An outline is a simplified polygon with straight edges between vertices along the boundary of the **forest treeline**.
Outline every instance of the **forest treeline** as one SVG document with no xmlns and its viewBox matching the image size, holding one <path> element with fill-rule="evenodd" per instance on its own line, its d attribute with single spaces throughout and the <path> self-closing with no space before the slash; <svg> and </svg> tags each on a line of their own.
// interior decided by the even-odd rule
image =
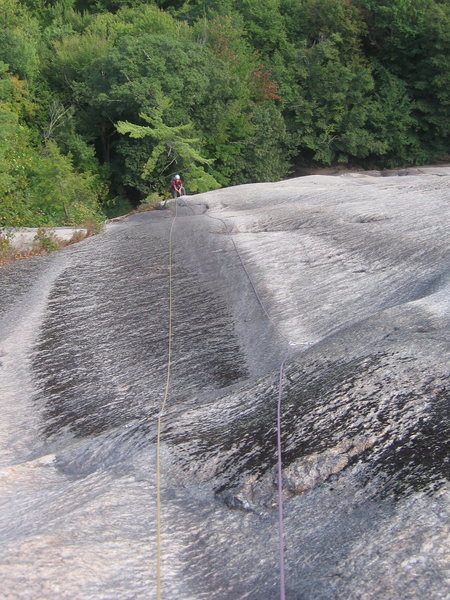
<svg viewBox="0 0 450 600">
<path fill-rule="evenodd" d="M 76 224 L 98 220 L 106 213 L 122 212 L 167 191 L 170 176 L 180 172 L 190 193 L 247 182 L 278 180 L 300 166 L 343 164 L 385 167 L 434 161 L 449 156 L 450 121 L 450 0 L 201 0 L 171 1 L 111 0 L 0 0 L 0 226 L 34 226 Z"/>
</svg>

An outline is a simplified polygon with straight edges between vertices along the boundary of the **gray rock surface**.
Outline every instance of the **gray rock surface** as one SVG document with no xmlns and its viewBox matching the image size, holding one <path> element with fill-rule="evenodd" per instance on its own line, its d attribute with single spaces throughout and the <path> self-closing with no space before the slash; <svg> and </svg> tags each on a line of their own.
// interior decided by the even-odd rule
<svg viewBox="0 0 450 600">
<path fill-rule="evenodd" d="M 287 356 L 282 415 L 286 536 L 287 598 L 299 600 L 351 600 L 446 599 L 450 596 L 448 339 L 449 321 L 449 168 L 437 167 L 403 177 L 375 177 L 367 175 L 313 176 L 278 183 L 241 186 L 180 199 L 167 210 L 140 214 L 110 225 L 104 233 L 54 255 L 3 267 L 0 332 L 2 548 L 0 570 L 5 598 L 136 599 L 154 597 L 155 427 L 164 388 L 167 353 L 168 236 L 173 225 L 174 362 L 170 398 L 164 419 L 162 456 L 163 598 L 270 600 L 278 597 L 276 486 L 276 407 L 279 365 Z"/>
<path fill-rule="evenodd" d="M 7 238 L 12 248 L 21 251 L 31 251 L 36 244 L 38 233 L 42 231 L 46 232 L 46 235 L 58 242 L 68 242 L 73 239 L 74 236 L 80 236 L 80 240 L 88 234 L 88 229 L 81 227 L 51 227 L 47 228 L 22 228 L 5 231 L 0 229 L 0 235 L 3 233 Z"/>
</svg>

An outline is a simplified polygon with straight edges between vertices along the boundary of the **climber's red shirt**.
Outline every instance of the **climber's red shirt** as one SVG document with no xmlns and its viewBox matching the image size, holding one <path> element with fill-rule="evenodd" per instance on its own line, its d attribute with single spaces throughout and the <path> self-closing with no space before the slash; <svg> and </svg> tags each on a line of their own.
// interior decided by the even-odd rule
<svg viewBox="0 0 450 600">
<path fill-rule="evenodd" d="M 180 191 L 183 186 L 183 183 L 181 179 L 175 180 L 174 178 L 171 183 L 173 188 L 177 190 L 178 191 Z"/>
</svg>

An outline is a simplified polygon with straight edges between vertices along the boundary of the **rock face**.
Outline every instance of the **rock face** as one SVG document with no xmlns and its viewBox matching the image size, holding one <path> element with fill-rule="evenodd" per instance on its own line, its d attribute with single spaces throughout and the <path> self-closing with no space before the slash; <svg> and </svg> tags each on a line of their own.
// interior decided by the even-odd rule
<svg viewBox="0 0 450 600">
<path fill-rule="evenodd" d="M 448 390 L 450 169 L 442 167 L 403 177 L 314 176 L 277 183 L 240 186 L 179 200 L 167 210 L 137 215 L 109 227 L 105 233 L 54 255 L 2 268 L 0 378 L 3 421 L 0 427 L 4 511 L 1 573 L 7 598 L 149 598 L 154 594 L 155 427 L 164 388 L 167 353 L 168 237 L 173 236 L 173 361 L 171 391 L 162 433 L 163 598 L 272 600 L 280 594 L 277 557 L 276 416 L 279 366 L 285 360 L 282 406 L 283 473 L 286 544 L 286 598 L 291 599 L 443 599 L 449 597 L 449 401 Z"/>
<path fill-rule="evenodd" d="M 74 238 L 82 239 L 88 235 L 88 229 L 81 227 L 55 227 L 51 228 L 21 228 L 8 232 L 7 239 L 12 248 L 21 251 L 30 251 L 36 245 L 40 230 L 56 242 L 68 242 Z M 0 235 L 4 232 L 0 229 Z"/>
</svg>

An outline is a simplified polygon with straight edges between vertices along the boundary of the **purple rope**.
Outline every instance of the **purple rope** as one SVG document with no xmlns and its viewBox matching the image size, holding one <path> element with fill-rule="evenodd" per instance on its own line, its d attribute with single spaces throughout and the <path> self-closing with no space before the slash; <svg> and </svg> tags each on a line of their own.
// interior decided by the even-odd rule
<svg viewBox="0 0 450 600">
<path fill-rule="evenodd" d="M 279 542 L 279 561 L 280 583 L 280 600 L 285 600 L 285 559 L 284 555 L 285 551 L 285 537 L 284 528 L 283 505 L 283 493 L 282 470 L 282 453 L 281 430 L 281 415 L 282 399 L 285 359 L 284 359 L 280 366 L 279 377 L 279 386 L 277 410 L 277 467 L 278 501 Z"/>
<path fill-rule="evenodd" d="M 277 409 L 277 476 L 278 498 L 279 560 L 280 586 L 280 600 L 285 600 L 285 537 L 284 528 L 283 505 L 282 461 L 281 422 L 282 397 L 284 374 L 284 368 L 288 357 L 286 356 L 281 363 L 279 373 L 279 387 Z M 214 217 L 207 214 L 208 218 L 222 222 L 229 237 L 233 245 L 242 267 L 250 283 L 259 304 L 262 310 L 271 324 L 277 329 L 278 328 L 268 313 L 248 271 L 225 220 L 219 217 Z M 286 336 L 281 333 L 282 337 Z"/>
</svg>

